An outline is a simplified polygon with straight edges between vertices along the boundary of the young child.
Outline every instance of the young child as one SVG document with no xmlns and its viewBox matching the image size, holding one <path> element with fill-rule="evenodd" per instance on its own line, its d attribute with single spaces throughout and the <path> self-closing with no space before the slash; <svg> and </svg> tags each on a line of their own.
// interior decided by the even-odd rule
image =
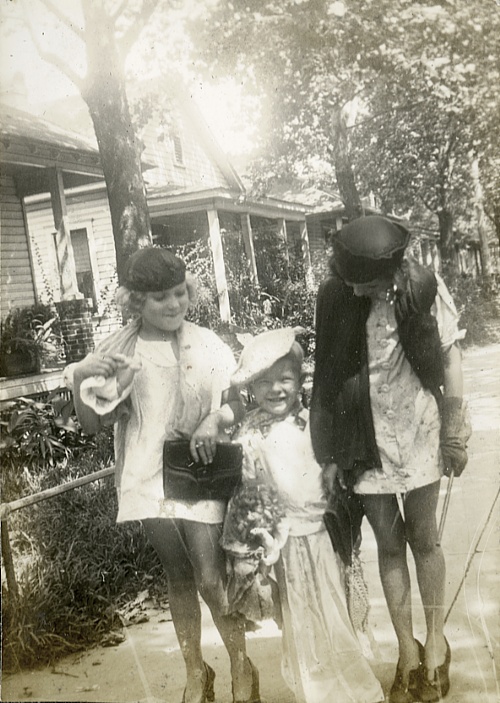
<svg viewBox="0 0 500 703">
<path fill-rule="evenodd" d="M 283 638 L 282 649 L 282 670 L 284 678 L 300 703 L 374 703 L 385 699 L 382 690 L 362 652 L 350 620 L 346 604 L 343 568 L 339 557 L 335 554 L 323 520 L 326 503 L 322 488 L 321 467 L 315 462 L 310 439 L 307 411 L 300 402 L 302 349 L 296 341 L 293 329 L 282 329 L 263 333 L 255 338 L 244 348 L 230 384 L 239 388 L 247 387 L 252 393 L 258 407 L 249 412 L 233 439 L 244 445 L 243 485 L 230 502 L 226 516 L 222 544 L 228 555 L 230 605 L 249 617 L 254 617 L 256 601 L 264 616 L 267 611 L 266 574 L 273 562 L 280 600 Z"/>
</svg>

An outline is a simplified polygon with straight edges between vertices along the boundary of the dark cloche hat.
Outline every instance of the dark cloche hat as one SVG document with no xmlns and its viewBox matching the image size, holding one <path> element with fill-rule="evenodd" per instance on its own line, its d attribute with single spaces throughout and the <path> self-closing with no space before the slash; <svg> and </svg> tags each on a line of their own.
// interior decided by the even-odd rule
<svg viewBox="0 0 500 703">
<path fill-rule="evenodd" d="M 155 292 L 169 289 L 185 281 L 186 275 L 186 268 L 184 262 L 168 250 L 155 247 L 147 247 L 134 252 L 126 262 L 123 280 L 123 285 L 131 290 L 146 292 Z"/>
<path fill-rule="evenodd" d="M 363 283 L 380 278 L 392 275 L 400 264 L 411 234 L 405 226 L 382 216 L 371 215 L 355 219 L 333 236 L 333 264 L 338 273 L 345 281 L 355 283 Z"/>
</svg>

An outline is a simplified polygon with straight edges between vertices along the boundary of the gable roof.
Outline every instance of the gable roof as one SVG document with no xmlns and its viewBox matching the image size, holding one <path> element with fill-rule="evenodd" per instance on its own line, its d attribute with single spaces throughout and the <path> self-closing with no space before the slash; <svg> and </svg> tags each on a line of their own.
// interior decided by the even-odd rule
<svg viewBox="0 0 500 703">
<path fill-rule="evenodd" d="M 74 132 L 61 127 L 40 117 L 8 105 L 0 105 L 0 137 L 5 138 L 22 138 L 31 142 L 61 148 L 98 154 L 97 142 L 89 140 Z"/>
<path fill-rule="evenodd" d="M 64 174 L 65 187 L 70 187 L 103 180 L 103 175 L 97 146 L 79 135 L 33 114 L 6 104 L 0 104 L 0 159 L 3 174 L 15 178 L 19 196 L 49 191 L 48 168 L 59 168 Z"/>
<path fill-rule="evenodd" d="M 202 142 L 210 156 L 212 157 L 227 181 L 229 187 L 243 193 L 245 192 L 245 188 L 241 179 L 226 154 L 222 149 L 194 101 L 187 93 L 184 89 L 179 87 L 176 94 L 180 108 L 184 113 Z"/>
</svg>

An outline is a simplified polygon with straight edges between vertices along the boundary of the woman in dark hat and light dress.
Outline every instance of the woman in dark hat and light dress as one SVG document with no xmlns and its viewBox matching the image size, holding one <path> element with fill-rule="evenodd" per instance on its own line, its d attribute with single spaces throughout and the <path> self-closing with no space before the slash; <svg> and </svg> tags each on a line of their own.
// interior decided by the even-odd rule
<svg viewBox="0 0 500 703">
<path fill-rule="evenodd" d="M 216 438 L 223 429 L 233 424 L 241 410 L 240 401 L 220 402 L 236 364 L 231 351 L 213 332 L 184 320 L 194 296 L 194 286 L 182 261 L 167 250 L 152 247 L 137 251 L 128 260 L 123 282 L 117 293 L 117 303 L 136 319 L 114 333 L 82 361 L 67 368 L 67 381 L 73 390 L 78 417 L 85 431 L 94 434 L 104 424 L 114 424 L 118 522 L 140 520 L 167 573 L 170 610 L 188 675 L 182 703 L 203 703 L 214 700 L 214 672 L 203 660 L 201 649 L 201 616 L 198 597 L 199 591 L 208 606 L 230 657 L 234 703 L 259 703 L 258 674 L 246 655 L 244 621 L 226 614 L 227 604 L 224 582 L 225 572 L 224 556 L 219 543 L 225 508 L 224 501 L 209 500 L 190 502 L 164 498 L 162 452 L 164 440 L 189 438 L 192 457 L 208 462 L 213 456 Z"/>
<path fill-rule="evenodd" d="M 467 462 L 466 441 L 470 433 L 462 391 L 461 353 L 458 344 L 464 333 L 458 330 L 458 315 L 443 280 L 404 255 L 410 233 L 401 225 L 381 216 L 369 216 L 352 221 L 334 237 L 331 273 L 318 291 L 316 318 L 316 354 L 311 416 L 311 431 L 316 458 L 324 467 L 324 479 L 331 490 L 344 490 L 354 501 L 359 500 L 377 540 L 381 581 L 400 648 L 395 679 L 390 692 L 390 703 L 430 702 L 440 700 L 449 690 L 450 647 L 443 633 L 444 617 L 445 562 L 438 540 L 436 513 L 441 475 L 459 475 Z M 406 549 L 407 542 L 414 556 L 420 593 L 425 613 L 427 636 L 423 646 L 413 635 L 410 582 Z"/>
</svg>

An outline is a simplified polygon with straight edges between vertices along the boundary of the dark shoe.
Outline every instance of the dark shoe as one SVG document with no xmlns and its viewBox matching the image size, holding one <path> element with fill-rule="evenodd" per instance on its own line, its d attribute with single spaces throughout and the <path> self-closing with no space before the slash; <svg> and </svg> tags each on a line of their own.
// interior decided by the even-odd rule
<svg viewBox="0 0 500 703">
<path fill-rule="evenodd" d="M 427 670 L 425 666 L 421 677 L 418 694 L 422 703 L 434 703 L 444 698 L 448 694 L 450 687 L 449 671 L 451 660 L 451 652 L 449 644 L 445 637 L 446 645 L 446 654 L 444 663 L 437 667 L 434 672 L 434 678 L 431 682 L 428 678 Z"/>
<path fill-rule="evenodd" d="M 213 703 L 215 699 L 214 687 L 215 673 L 211 667 L 204 662 L 205 672 L 206 674 L 205 679 L 205 683 L 203 689 L 202 696 L 199 703 Z M 185 703 L 185 691 L 181 702 Z"/>
<path fill-rule="evenodd" d="M 398 665 L 396 673 L 395 679 L 391 688 L 389 699 L 389 703 L 413 703 L 419 700 L 419 687 L 420 681 L 423 675 L 424 659 L 425 650 L 421 643 L 416 640 L 419 653 L 419 664 L 417 668 L 410 670 L 407 682 L 403 681 L 403 676 Z"/>
<path fill-rule="evenodd" d="M 250 697 L 246 700 L 236 700 L 234 696 L 234 688 L 233 691 L 233 703 L 265 703 L 261 701 L 259 689 L 259 673 L 258 671 L 250 659 L 247 661 L 249 661 L 252 671 L 252 685 Z"/>
</svg>

